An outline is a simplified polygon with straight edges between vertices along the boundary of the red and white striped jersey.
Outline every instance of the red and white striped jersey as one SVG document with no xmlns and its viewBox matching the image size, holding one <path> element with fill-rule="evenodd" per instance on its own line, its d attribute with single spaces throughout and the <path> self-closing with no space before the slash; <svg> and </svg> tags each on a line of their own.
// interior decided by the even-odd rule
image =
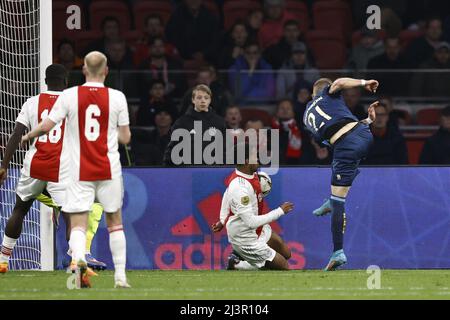
<svg viewBox="0 0 450 320">
<path fill-rule="evenodd" d="M 65 179 L 67 172 L 65 165 L 66 159 L 62 156 L 64 144 L 63 142 L 64 138 L 65 122 L 63 117 L 49 133 L 38 138 L 32 143 L 24 158 L 22 173 L 33 178 L 45 181 L 57 182 Z M 62 92 L 47 91 L 30 98 L 24 103 L 16 121 L 24 125 L 30 130 L 34 128 L 43 120 L 48 116 L 59 96 Z"/>
<path fill-rule="evenodd" d="M 70 171 L 72 178 L 76 181 L 96 181 L 113 179 L 122 175 L 118 145 L 118 126 L 124 126 L 129 125 L 129 119 L 127 102 L 124 94 L 117 90 L 106 87 L 102 83 L 88 82 L 83 85 L 70 88 L 64 91 L 60 96 L 49 115 L 49 119 L 56 123 L 67 117 L 66 122 L 66 140 L 69 146 L 70 162 Z"/>
</svg>

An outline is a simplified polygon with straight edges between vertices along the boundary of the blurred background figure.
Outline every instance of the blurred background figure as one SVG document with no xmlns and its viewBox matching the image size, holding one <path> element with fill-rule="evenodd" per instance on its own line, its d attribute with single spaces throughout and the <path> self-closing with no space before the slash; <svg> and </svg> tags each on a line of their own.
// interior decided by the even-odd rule
<svg viewBox="0 0 450 320">
<path fill-rule="evenodd" d="M 446 165 L 450 165 L 450 105 L 441 110 L 440 127 L 438 131 L 425 142 L 422 152 L 420 156 L 420 164 Z"/>
</svg>

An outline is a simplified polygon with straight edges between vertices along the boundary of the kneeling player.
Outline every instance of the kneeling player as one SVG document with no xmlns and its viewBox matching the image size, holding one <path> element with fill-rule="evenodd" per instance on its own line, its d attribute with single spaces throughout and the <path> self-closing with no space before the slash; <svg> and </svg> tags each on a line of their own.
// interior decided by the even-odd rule
<svg viewBox="0 0 450 320">
<path fill-rule="evenodd" d="M 220 220 L 212 226 L 213 232 L 219 232 L 226 224 L 229 241 L 232 245 L 234 254 L 230 257 L 228 269 L 249 270 L 254 270 L 262 268 L 278 270 L 289 270 L 288 260 L 291 256 L 291 252 L 280 236 L 273 231 L 269 224 L 293 209 L 293 204 L 288 202 L 284 203 L 278 208 L 266 214 L 262 214 L 263 197 L 257 172 L 258 166 L 256 155 L 251 155 L 245 159 L 245 164 L 239 165 L 228 181 L 228 186 L 223 196 Z M 246 156 L 249 154 L 248 145 L 246 145 Z"/>
</svg>

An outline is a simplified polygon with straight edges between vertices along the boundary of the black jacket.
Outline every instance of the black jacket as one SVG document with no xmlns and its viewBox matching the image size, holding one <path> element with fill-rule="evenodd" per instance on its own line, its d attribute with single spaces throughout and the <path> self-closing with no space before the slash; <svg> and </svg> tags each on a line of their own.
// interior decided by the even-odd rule
<svg viewBox="0 0 450 320">
<path fill-rule="evenodd" d="M 436 165 L 440 164 L 445 165 L 450 165 L 450 131 L 446 130 L 441 127 L 438 131 L 425 142 L 423 149 L 420 156 L 420 164 L 432 164 Z"/>
<path fill-rule="evenodd" d="M 363 162 L 363 164 L 368 165 L 397 165 L 408 164 L 408 154 L 406 142 L 404 138 L 399 130 L 388 126 L 387 131 L 384 136 L 378 136 L 374 135 L 373 139 L 374 139 L 373 143 L 366 158 Z"/>
<path fill-rule="evenodd" d="M 217 131 L 221 131 L 223 139 L 225 139 L 226 126 L 224 119 L 211 110 L 207 112 L 196 112 L 193 107 L 190 107 L 185 114 L 176 121 L 172 127 L 170 133 L 171 139 L 165 151 L 163 161 L 166 166 L 185 165 L 190 165 L 194 164 L 199 165 L 204 165 L 206 164 L 203 158 L 203 152 L 207 146 L 214 142 L 217 136 Z M 184 129 L 188 131 L 184 133 L 189 135 L 191 139 L 190 144 L 190 156 L 186 156 L 182 151 L 179 155 L 187 157 L 187 160 L 182 162 L 181 164 L 177 164 L 173 163 L 171 155 L 172 149 L 178 144 L 183 142 L 183 138 L 179 138 L 179 141 L 172 141 L 172 133 L 178 129 Z M 195 144 L 196 138 L 202 141 L 201 151 L 202 149 L 202 155 L 196 155 L 201 159 L 200 163 L 196 163 L 194 156 Z M 212 135 L 212 141 L 203 141 L 203 136 L 207 130 Z M 199 121 L 201 122 L 201 133 L 199 130 L 199 124 L 195 127 L 194 122 Z M 223 141 L 223 148 L 226 146 L 225 141 Z M 225 159 L 221 159 L 222 163 Z"/>
</svg>

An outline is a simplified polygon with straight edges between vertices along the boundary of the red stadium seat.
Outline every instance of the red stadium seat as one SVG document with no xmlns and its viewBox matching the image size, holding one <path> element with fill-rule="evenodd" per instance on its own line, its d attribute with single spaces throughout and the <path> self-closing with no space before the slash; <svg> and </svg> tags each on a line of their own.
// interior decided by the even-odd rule
<svg viewBox="0 0 450 320">
<path fill-rule="evenodd" d="M 259 109 L 251 108 L 247 108 L 243 107 L 245 108 L 240 108 L 240 110 L 242 118 L 242 123 L 244 127 L 246 123 L 249 120 L 253 120 L 257 119 L 262 121 L 265 127 L 266 126 L 270 126 L 272 121 L 272 117 L 267 111 Z"/>
<path fill-rule="evenodd" d="M 261 6 L 258 2 L 246 0 L 244 1 L 230 1 L 225 3 L 223 8 L 224 16 L 224 27 L 227 31 L 238 19 L 245 20 L 250 11 L 261 8 Z"/>
<path fill-rule="evenodd" d="M 313 17 L 315 29 L 324 29 L 333 30 L 340 29 L 344 35 L 351 33 L 352 29 L 352 16 L 350 7 L 348 3 L 341 1 L 337 0 L 335 1 L 321 1 L 313 3 Z"/>
<path fill-rule="evenodd" d="M 408 152 L 408 160 L 409 164 L 416 165 L 419 163 L 420 155 L 422 151 L 425 140 L 426 139 L 420 138 L 416 139 L 416 138 L 412 139 L 406 139 L 407 148 Z"/>
<path fill-rule="evenodd" d="M 407 48 L 412 41 L 420 37 L 424 34 L 423 31 L 417 30 L 403 30 L 399 33 L 399 37 L 400 43 L 403 49 Z"/>
<path fill-rule="evenodd" d="M 441 110 L 437 108 L 423 108 L 425 109 L 420 109 L 416 114 L 416 116 L 417 124 L 422 125 L 439 125 Z"/>
<path fill-rule="evenodd" d="M 320 69 L 338 69 L 344 66 L 346 59 L 346 50 L 342 33 L 340 31 L 318 30 L 311 30 L 306 35 L 306 39 L 308 46 L 311 50 L 315 59 L 317 67 Z"/>
<path fill-rule="evenodd" d="M 101 26 L 104 19 L 110 16 L 115 18 L 119 21 L 121 30 L 122 31 L 130 30 L 130 16 L 128 6 L 124 2 L 116 1 L 108 1 L 96 1 L 92 3 L 89 8 L 90 16 L 90 25 L 92 30 L 101 30 Z"/>
<path fill-rule="evenodd" d="M 156 14 L 160 15 L 163 21 L 164 25 L 166 24 L 170 17 L 174 9 L 169 1 L 142 1 L 135 3 L 133 9 L 134 19 L 135 25 L 137 30 L 143 30 L 145 25 L 145 21 L 147 17 L 151 14 Z"/>
<path fill-rule="evenodd" d="M 81 30 L 86 30 L 86 25 L 85 16 L 83 13 L 83 6 L 81 2 L 77 1 L 71 1 L 61 0 L 59 1 L 54 1 L 52 8 L 52 17 L 53 35 L 54 39 L 61 39 L 65 37 L 69 38 L 75 33 L 81 31 L 76 29 L 72 30 L 67 29 L 67 19 L 71 16 L 67 12 L 67 8 L 72 5 L 76 5 L 80 7 L 81 15 L 80 17 L 81 21 Z"/>
<path fill-rule="evenodd" d="M 308 9 L 305 3 L 294 0 L 288 0 L 286 3 L 286 7 L 288 11 L 296 16 L 300 24 L 300 28 L 304 34 L 305 33 L 309 30 L 309 22 L 310 24 L 309 18 Z"/>
</svg>

